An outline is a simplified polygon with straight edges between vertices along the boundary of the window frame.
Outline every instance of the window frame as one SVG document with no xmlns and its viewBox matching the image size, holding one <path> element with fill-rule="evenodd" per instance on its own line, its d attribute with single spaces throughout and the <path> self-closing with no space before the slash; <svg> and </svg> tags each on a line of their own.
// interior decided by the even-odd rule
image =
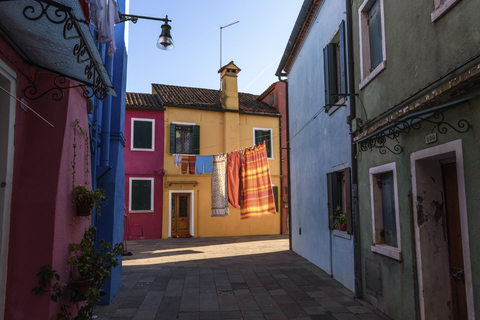
<svg viewBox="0 0 480 320">
<path fill-rule="evenodd" d="M 270 131 L 270 143 L 271 157 L 268 156 L 268 152 L 267 155 L 267 159 L 269 160 L 273 160 L 274 158 L 273 139 L 273 129 L 269 128 L 262 128 L 254 127 L 253 130 L 253 145 L 256 145 L 255 137 L 257 136 L 255 135 L 256 131 Z"/>
<path fill-rule="evenodd" d="M 131 146 L 130 150 L 135 151 L 148 151 L 152 152 L 155 151 L 155 119 L 147 118 L 131 118 Z M 134 125 L 135 121 L 142 122 L 151 122 L 152 124 L 152 143 L 151 148 L 135 148 L 134 145 L 134 136 L 135 130 Z"/>
<path fill-rule="evenodd" d="M 385 164 L 375 167 L 371 167 L 369 170 L 370 194 L 371 207 L 372 229 L 372 242 L 371 251 L 376 253 L 381 254 L 400 261 L 402 260 L 401 242 L 399 209 L 398 192 L 398 186 L 396 166 L 395 162 Z M 397 238 L 397 247 L 390 246 L 380 241 L 380 234 L 383 230 L 383 216 L 381 194 L 377 185 L 375 176 L 393 171 L 394 196 L 395 204 L 395 215 Z"/>
<path fill-rule="evenodd" d="M 332 168 L 332 171 L 327 173 L 327 192 L 328 222 L 329 230 L 333 230 L 337 233 L 343 233 L 352 234 L 353 232 L 352 210 L 351 205 L 352 204 L 351 197 L 351 168 L 346 164 L 338 166 Z M 333 205 L 334 197 L 337 197 L 338 192 L 334 189 L 333 179 L 338 179 L 337 174 L 343 174 L 344 179 L 345 183 L 341 188 L 342 206 L 342 210 L 345 212 L 347 220 L 347 230 L 334 229 L 333 225 L 334 217 L 335 206 Z"/>
<path fill-rule="evenodd" d="M 441 18 L 443 16 L 455 5 L 462 0 L 447 0 L 436 8 L 435 9 L 436 5 L 435 0 L 434 1 L 434 9 L 432 13 L 431 14 L 431 22 L 435 22 Z"/>
<path fill-rule="evenodd" d="M 360 91 L 364 87 L 382 72 L 387 66 L 386 48 L 385 27 L 384 0 L 364 0 L 358 10 L 359 18 L 359 35 L 360 57 L 360 69 L 361 81 L 359 85 Z M 382 62 L 372 70 L 371 69 L 370 40 L 368 18 L 369 11 L 376 1 L 380 2 L 381 25 L 382 41 Z"/>
<path fill-rule="evenodd" d="M 199 155 L 200 153 L 200 126 L 195 123 L 181 122 L 176 122 L 174 121 L 170 123 L 170 153 L 172 154 L 193 155 Z M 172 134 L 172 125 L 179 126 L 191 126 L 192 128 L 192 153 L 177 153 L 176 150 L 176 143 L 173 147 L 172 144 L 172 139 L 176 139 L 176 130 Z M 198 132 L 198 149 L 195 149 L 196 129 Z"/>
<path fill-rule="evenodd" d="M 129 212 L 134 213 L 154 212 L 154 178 L 138 177 L 129 177 Z M 132 210 L 132 197 L 133 189 L 132 185 L 134 180 L 148 180 L 151 182 L 150 199 L 150 209 L 148 210 Z"/>
</svg>

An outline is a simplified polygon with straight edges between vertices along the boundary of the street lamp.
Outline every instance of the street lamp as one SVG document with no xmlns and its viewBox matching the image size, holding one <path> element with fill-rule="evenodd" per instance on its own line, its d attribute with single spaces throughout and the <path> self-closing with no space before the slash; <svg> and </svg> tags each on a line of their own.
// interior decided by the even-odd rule
<svg viewBox="0 0 480 320">
<path fill-rule="evenodd" d="M 161 26 L 161 33 L 157 41 L 156 45 L 159 49 L 164 50 L 173 50 L 174 46 L 173 40 L 170 33 L 171 27 L 168 23 L 173 21 L 168 19 L 168 15 L 166 15 L 166 18 L 158 18 L 142 16 L 134 15 L 129 15 L 123 14 L 119 12 L 120 19 L 119 23 L 127 21 L 132 21 L 133 23 L 137 23 L 138 19 L 146 19 L 166 22 Z"/>
</svg>

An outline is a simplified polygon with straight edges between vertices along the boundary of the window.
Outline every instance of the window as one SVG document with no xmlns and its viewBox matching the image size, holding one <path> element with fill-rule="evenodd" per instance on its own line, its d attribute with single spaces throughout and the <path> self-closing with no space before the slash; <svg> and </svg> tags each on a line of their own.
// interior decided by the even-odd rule
<svg viewBox="0 0 480 320">
<path fill-rule="evenodd" d="M 146 119 L 132 118 L 131 125 L 132 130 L 131 131 L 131 150 L 146 151 L 154 151 L 154 135 L 155 119 Z"/>
<path fill-rule="evenodd" d="M 359 9 L 360 54 L 361 74 L 361 82 L 359 86 L 361 89 L 374 78 L 383 70 L 386 68 L 386 55 L 384 23 L 384 0 L 364 0 Z"/>
<path fill-rule="evenodd" d="M 401 252 L 400 235 L 398 202 L 397 189 L 396 168 L 395 163 L 390 163 L 378 167 L 370 168 L 370 182 L 371 198 L 372 218 L 373 240 L 372 251 L 389 256 L 397 260 L 401 260 Z"/>
<path fill-rule="evenodd" d="M 460 1 L 461 0 L 434 0 L 434 10 L 431 15 L 431 21 L 434 22 L 444 15 L 447 11 Z"/>
<path fill-rule="evenodd" d="M 254 144 L 257 145 L 263 143 L 265 140 L 267 157 L 269 159 L 273 159 L 273 152 L 272 145 L 273 147 L 272 138 L 272 129 L 256 128 L 254 128 Z"/>
<path fill-rule="evenodd" d="M 346 93 L 346 62 L 345 39 L 345 23 L 343 20 L 339 26 L 339 30 L 331 42 L 323 49 L 324 59 L 324 71 L 325 93 L 325 105 L 331 105 L 336 104 L 339 100 L 341 96 L 335 96 L 335 94 Z M 325 110 L 327 113 L 332 106 L 326 106 Z"/>
<path fill-rule="evenodd" d="M 274 195 L 275 209 L 277 213 L 279 210 L 279 205 L 278 190 L 278 186 L 276 186 L 272 185 L 273 197 Z"/>
<path fill-rule="evenodd" d="M 153 184 L 154 178 L 130 178 L 129 182 L 130 186 L 130 206 L 129 211 L 153 211 L 153 200 L 154 188 Z"/>
<path fill-rule="evenodd" d="M 327 173 L 328 208 L 329 229 L 334 230 L 334 219 L 337 214 L 336 210 L 339 205 L 344 213 L 345 212 L 347 223 L 347 231 L 350 235 L 353 230 L 351 208 L 351 195 L 350 168 L 346 168 L 342 170 L 329 173 Z"/>
<path fill-rule="evenodd" d="M 171 123 L 170 128 L 170 153 L 189 154 L 199 154 L 200 148 L 200 126 L 194 124 L 186 123 Z"/>
<path fill-rule="evenodd" d="M 274 93 L 271 93 L 269 97 L 270 101 L 269 100 L 269 104 L 271 107 L 274 103 Z"/>
</svg>

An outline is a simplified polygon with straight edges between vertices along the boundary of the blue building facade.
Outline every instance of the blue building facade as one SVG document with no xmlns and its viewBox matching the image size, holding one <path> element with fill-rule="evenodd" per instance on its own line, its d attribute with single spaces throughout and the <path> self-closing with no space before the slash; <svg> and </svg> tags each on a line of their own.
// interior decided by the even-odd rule
<svg viewBox="0 0 480 320">
<path fill-rule="evenodd" d="M 98 99 L 93 99 L 93 113 L 89 115 L 89 123 L 91 140 L 92 184 L 93 189 L 100 188 L 105 190 L 109 201 L 101 210 L 101 214 L 92 215 L 92 223 L 97 229 L 97 238 L 113 244 L 123 243 L 124 204 L 124 148 L 125 144 L 124 129 L 127 62 L 126 33 L 126 23 L 120 23 L 115 26 L 115 38 L 117 50 L 112 58 L 107 54 L 108 44 L 99 44 L 99 49 L 105 62 L 106 69 L 111 78 L 117 94 L 116 97 L 109 95 L 103 102 Z M 121 264 L 112 270 L 111 278 L 103 288 L 107 294 L 100 299 L 99 304 L 109 304 L 120 287 L 122 270 Z M 121 12 L 126 12 L 127 7 L 126 0 L 116 0 Z"/>
<path fill-rule="evenodd" d="M 328 273 L 351 291 L 355 291 L 354 246 L 352 211 L 353 203 L 351 183 L 352 177 L 352 159 L 350 129 L 347 119 L 350 113 L 350 99 L 345 95 L 352 91 L 348 87 L 346 26 L 347 22 L 345 1 L 305 0 L 277 71 L 277 76 L 288 77 L 288 103 L 290 147 L 291 193 L 291 244 L 293 250 Z M 345 230 L 335 223 L 336 217 L 341 211 L 345 213 L 347 220 Z"/>
</svg>

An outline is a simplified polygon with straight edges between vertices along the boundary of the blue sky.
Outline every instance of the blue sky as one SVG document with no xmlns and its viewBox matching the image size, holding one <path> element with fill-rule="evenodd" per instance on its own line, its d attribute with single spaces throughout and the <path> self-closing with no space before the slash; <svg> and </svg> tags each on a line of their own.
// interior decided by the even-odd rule
<svg viewBox="0 0 480 320">
<path fill-rule="evenodd" d="M 220 83 L 218 71 L 220 67 L 220 27 L 238 21 L 238 23 L 222 30 L 222 65 L 232 61 L 241 69 L 238 79 L 238 88 L 240 92 L 260 94 L 274 82 L 278 81 L 275 73 L 302 4 L 303 0 L 151 0 L 130 0 L 130 14 L 164 18 L 166 14 L 171 20 L 171 32 L 175 47 L 172 51 L 164 51 L 157 49 L 155 45 L 161 30 L 162 21 L 139 20 L 136 24 L 129 22 L 129 37 L 127 83 L 127 92 L 151 93 L 151 83 L 215 89 L 219 89 Z"/>
</svg>

